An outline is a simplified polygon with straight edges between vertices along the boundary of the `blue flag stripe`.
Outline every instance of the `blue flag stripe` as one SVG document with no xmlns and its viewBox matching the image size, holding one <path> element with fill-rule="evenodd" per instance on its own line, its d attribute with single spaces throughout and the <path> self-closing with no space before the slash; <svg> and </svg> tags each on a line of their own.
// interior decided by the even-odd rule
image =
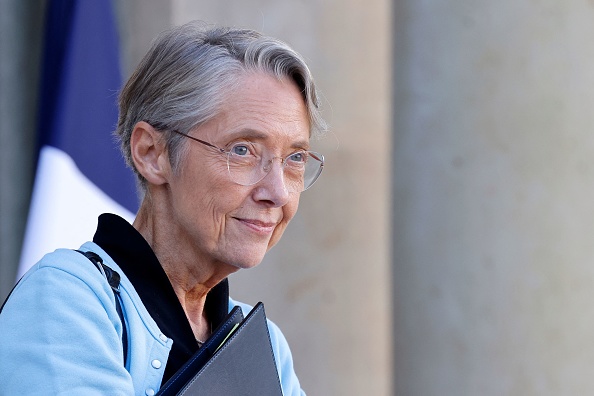
<svg viewBox="0 0 594 396">
<path fill-rule="evenodd" d="M 39 128 L 41 145 L 50 145 L 66 152 L 74 161 L 83 174 L 114 200 L 134 213 L 138 207 L 133 173 L 126 167 L 112 134 L 117 122 L 117 95 L 121 82 L 117 29 L 109 0 L 54 0 L 49 3 L 46 25 L 46 43 L 40 111 Z"/>
</svg>

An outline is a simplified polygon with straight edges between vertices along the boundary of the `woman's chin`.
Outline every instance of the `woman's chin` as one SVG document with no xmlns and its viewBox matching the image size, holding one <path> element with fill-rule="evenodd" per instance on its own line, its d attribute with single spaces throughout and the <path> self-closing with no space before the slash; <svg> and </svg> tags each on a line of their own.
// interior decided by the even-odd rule
<svg viewBox="0 0 594 396">
<path fill-rule="evenodd" d="M 260 264 L 262 260 L 262 258 L 258 259 L 260 260 L 253 260 L 247 261 L 243 260 L 232 265 L 238 269 L 249 269 L 254 268 Z"/>
<path fill-rule="evenodd" d="M 264 257 L 265 251 L 261 251 L 257 248 L 256 251 L 249 252 L 244 250 L 240 252 L 236 255 L 230 256 L 227 260 L 223 260 L 229 265 L 235 268 L 234 272 L 240 269 L 248 269 L 253 268 L 259 265 L 262 261 Z"/>
</svg>

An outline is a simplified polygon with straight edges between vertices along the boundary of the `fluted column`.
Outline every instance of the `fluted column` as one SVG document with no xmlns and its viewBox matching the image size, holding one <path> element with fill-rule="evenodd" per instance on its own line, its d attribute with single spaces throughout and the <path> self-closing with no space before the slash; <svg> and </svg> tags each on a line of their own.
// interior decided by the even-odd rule
<svg viewBox="0 0 594 396">
<path fill-rule="evenodd" d="M 394 340 L 394 378 L 396 395 L 565 395 L 590 394 L 594 389 L 592 342 L 594 323 L 591 307 L 594 299 L 594 133 L 594 48 L 588 39 L 594 35 L 594 7 L 589 2 L 510 1 L 423 1 L 399 1 L 394 10 L 394 161 L 393 172 Z"/>
<path fill-rule="evenodd" d="M 322 141 L 312 146 L 326 155 L 327 165 L 319 182 L 302 195 L 300 209 L 278 246 L 272 249 L 260 267 L 233 275 L 231 279 L 232 294 L 237 298 L 253 304 L 260 300 L 264 301 L 270 317 L 281 326 L 292 347 L 297 371 L 304 388 L 310 395 L 390 395 L 391 373 L 389 222 L 390 87 L 390 2 L 385 0 L 346 3 L 335 0 L 291 2 L 265 1 L 238 2 L 234 1 L 173 1 L 173 20 L 176 25 L 194 18 L 213 23 L 253 28 L 286 41 L 305 57 L 313 72 L 323 96 L 324 113 L 333 131 Z"/>
<path fill-rule="evenodd" d="M 29 206 L 30 195 L 34 176 L 36 131 L 37 121 L 36 116 L 42 35 L 43 5 L 41 0 L 22 1 L 18 0 L 2 0 L 0 4 L 0 298 L 2 302 L 14 285 Z"/>
</svg>

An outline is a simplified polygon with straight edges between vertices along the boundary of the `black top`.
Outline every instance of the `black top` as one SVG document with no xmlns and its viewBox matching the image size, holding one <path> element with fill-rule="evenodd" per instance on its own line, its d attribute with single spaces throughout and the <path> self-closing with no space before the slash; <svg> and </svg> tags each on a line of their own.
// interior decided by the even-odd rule
<svg viewBox="0 0 594 396">
<path fill-rule="evenodd" d="M 189 322 L 166 274 L 150 246 L 139 232 L 125 220 L 118 216 L 111 214 L 103 214 L 99 217 L 98 228 L 92 240 L 98 245 L 116 262 L 131 282 L 147 310 L 162 332 L 174 341 L 166 366 L 162 383 L 166 382 L 197 350 L 198 346 Z M 223 321 L 228 312 L 228 305 L 229 295 L 227 278 L 212 289 L 207 296 L 205 304 L 205 312 L 212 325 L 213 330 Z M 128 337 L 135 337 L 132 333 Z"/>
</svg>

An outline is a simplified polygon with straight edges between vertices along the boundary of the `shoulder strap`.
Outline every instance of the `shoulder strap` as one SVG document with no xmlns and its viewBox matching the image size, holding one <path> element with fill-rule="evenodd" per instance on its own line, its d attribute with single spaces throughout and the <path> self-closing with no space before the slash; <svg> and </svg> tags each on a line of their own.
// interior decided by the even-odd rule
<svg viewBox="0 0 594 396">
<path fill-rule="evenodd" d="M 124 359 L 124 367 L 127 363 L 128 339 L 127 328 L 123 311 L 119 287 L 121 279 L 119 273 L 113 270 L 108 266 L 104 264 L 100 256 L 91 251 L 82 252 L 84 251 L 75 250 L 82 254 L 90 260 L 94 264 L 107 280 L 114 294 L 116 306 L 116 310 L 120 318 L 122 325 L 122 339 Z"/>
<path fill-rule="evenodd" d="M 0 313 L 1 313 L 3 309 L 9 298 L 20 281 L 20 279 L 13 287 L 7 296 L 2 305 L 0 308 Z"/>
<path fill-rule="evenodd" d="M 76 251 L 82 254 L 90 260 L 94 264 L 107 280 L 114 294 L 116 305 L 116 309 L 121 321 L 123 333 L 122 338 L 124 361 L 124 367 L 127 363 L 128 339 L 127 328 L 123 312 L 119 287 L 120 281 L 120 275 L 109 267 L 104 264 L 100 256 L 95 253 L 90 251 L 84 252 L 77 250 Z M 1 313 L 10 296 L 20 281 L 18 281 L 8 295 L 0 308 L 0 313 Z"/>
</svg>

